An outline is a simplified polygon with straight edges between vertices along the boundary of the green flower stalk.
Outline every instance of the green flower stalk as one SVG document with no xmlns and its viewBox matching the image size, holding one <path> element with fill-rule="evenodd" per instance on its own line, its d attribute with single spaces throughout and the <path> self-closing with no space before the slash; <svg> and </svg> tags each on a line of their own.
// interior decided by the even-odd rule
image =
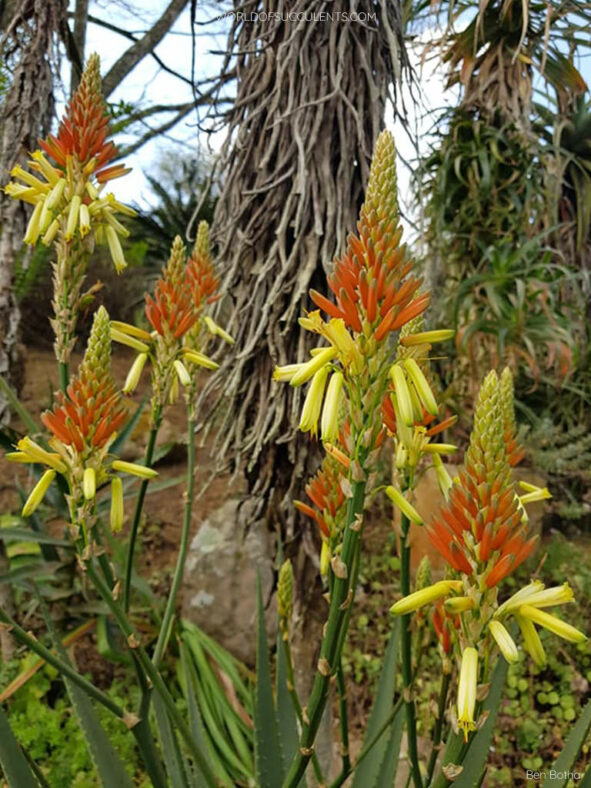
<svg viewBox="0 0 591 788">
<path fill-rule="evenodd" d="M 340 452 L 347 466 L 341 483 L 344 511 L 342 521 L 334 535 L 327 528 L 322 555 L 330 548 L 330 560 L 327 565 L 330 608 L 312 693 L 307 705 L 308 719 L 303 726 L 299 752 L 283 784 L 291 787 L 298 784 L 314 751 L 314 741 L 327 700 L 330 677 L 337 674 L 356 588 L 361 556 L 361 539 L 366 498 L 374 489 L 378 450 L 386 434 L 383 424 L 382 404 L 390 383 L 390 375 L 396 360 L 396 347 L 392 340 L 403 326 L 423 312 L 429 301 L 428 294 L 419 294 L 420 280 L 412 274 L 412 267 L 402 243 L 396 196 L 395 149 L 391 134 L 383 132 L 378 139 L 372 163 L 366 198 L 361 211 L 357 235 L 350 235 L 345 253 L 336 261 L 328 282 L 334 301 L 316 291 L 309 292 L 318 309 L 299 320 L 303 328 L 317 334 L 321 342 L 306 361 L 275 368 L 274 379 L 298 387 L 310 382 L 299 428 L 316 434 L 320 423 L 322 439 L 330 453 Z M 332 445 L 337 434 L 341 435 L 339 448 Z M 320 309 L 328 315 L 328 321 L 321 316 Z M 324 522 L 323 515 L 319 515 L 317 523 Z M 402 395 L 400 391 L 395 393 L 399 402 Z"/>
</svg>

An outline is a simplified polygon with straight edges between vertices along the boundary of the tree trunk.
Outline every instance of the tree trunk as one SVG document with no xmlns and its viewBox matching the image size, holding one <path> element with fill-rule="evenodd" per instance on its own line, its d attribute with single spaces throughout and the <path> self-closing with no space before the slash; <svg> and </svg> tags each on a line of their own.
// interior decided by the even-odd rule
<svg viewBox="0 0 591 788">
<path fill-rule="evenodd" d="M 83 67 L 85 60 L 85 47 L 88 18 L 89 4 L 89 0 L 76 0 L 74 15 L 74 21 L 72 35 L 72 43 L 76 50 L 71 59 L 72 63 L 70 83 L 70 94 L 73 95 L 77 89 L 82 75 Z"/>
<path fill-rule="evenodd" d="M 246 476 L 257 526 L 276 530 L 287 555 L 294 559 L 302 644 L 320 644 L 320 632 L 326 612 L 319 597 L 318 545 L 309 525 L 299 522 L 291 500 L 302 497 L 306 480 L 316 469 L 320 455 L 316 442 L 296 431 L 302 403 L 300 391 L 272 382 L 273 365 L 301 361 L 308 356 L 310 334 L 299 330 L 297 318 L 312 306 L 307 293 L 311 286 L 323 291 L 333 257 L 344 250 L 347 233 L 354 230 L 368 175 L 372 147 L 384 123 L 385 104 L 399 74 L 406 66 L 398 3 L 363 0 L 338 0 L 326 6 L 310 0 L 250 3 L 247 13 L 236 14 L 228 45 L 236 52 L 237 96 L 228 117 L 230 130 L 220 158 L 221 190 L 212 227 L 226 300 L 220 306 L 223 323 L 235 337 L 237 350 L 222 366 L 201 401 L 219 409 L 217 446 L 221 460 Z M 311 675 L 312 655 L 307 651 L 302 673 Z M 362 21 L 344 21 L 343 13 L 357 13 Z"/>
<path fill-rule="evenodd" d="M 15 164 L 24 162 L 27 152 L 35 149 L 38 137 L 48 132 L 53 114 L 53 84 L 51 68 L 52 53 L 55 43 L 55 34 L 65 18 L 65 4 L 60 0 L 31 0 L 16 5 L 13 17 L 4 25 L 3 48 L 6 65 L 12 69 L 11 82 L 0 109 L 0 170 L 3 186 L 9 180 L 10 171 Z M 12 200 L 0 190 L 0 219 L 1 225 L 0 250 L 0 375 L 18 390 L 22 377 L 18 340 L 19 312 L 13 290 L 14 266 L 16 255 L 21 253 L 22 241 L 28 217 L 28 213 L 23 204 Z M 0 397 L 0 424 L 8 423 L 10 416 L 6 401 Z"/>
</svg>

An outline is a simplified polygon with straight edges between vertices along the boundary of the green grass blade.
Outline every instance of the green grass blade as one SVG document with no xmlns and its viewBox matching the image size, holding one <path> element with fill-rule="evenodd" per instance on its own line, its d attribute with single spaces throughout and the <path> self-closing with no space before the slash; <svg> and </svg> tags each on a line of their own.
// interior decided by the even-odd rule
<svg viewBox="0 0 591 788">
<path fill-rule="evenodd" d="M 170 782 L 171 788 L 187 788 L 187 776 L 177 738 L 171 725 L 168 713 L 161 698 L 158 693 L 154 693 L 152 700 L 154 709 L 160 744 Z"/>
<path fill-rule="evenodd" d="M 189 713 L 189 724 L 193 738 L 198 742 L 202 750 L 207 753 L 208 749 L 203 724 L 193 689 L 193 683 L 190 664 L 188 664 L 191 658 L 188 647 L 184 642 L 180 642 L 180 655 L 181 659 L 180 668 L 182 680 L 182 684 Z"/>
<path fill-rule="evenodd" d="M 35 778 L 30 766 L 13 733 L 0 705 L 0 762 L 2 770 L 10 788 L 38 788 L 39 784 Z"/>
<path fill-rule="evenodd" d="M 565 775 L 564 778 L 547 779 L 543 784 L 559 788 L 566 785 L 568 781 L 568 772 L 573 771 L 582 748 L 586 742 L 591 726 L 591 699 L 585 706 L 579 719 L 573 727 L 566 741 L 562 751 L 554 763 L 551 770 L 556 773 Z M 591 777 L 588 772 L 583 781 L 582 786 L 586 784 L 591 785 Z"/>
<path fill-rule="evenodd" d="M 254 720 L 255 742 L 255 767 L 258 788 L 276 788 L 281 785 L 284 777 L 276 712 L 274 703 L 270 661 L 260 580 L 257 577 L 257 632 L 256 655 L 256 682 Z"/>
<path fill-rule="evenodd" d="M 212 770 L 223 785 L 229 785 L 233 782 L 227 773 L 220 759 L 206 727 L 200 710 L 198 694 L 199 688 L 199 682 L 194 663 L 191 645 L 186 641 L 184 632 L 181 644 L 181 671 L 182 683 L 189 712 L 189 721 L 193 737 L 203 752 Z M 200 784 L 204 784 L 201 773 L 197 769 L 197 775 L 201 779 Z"/>
<path fill-rule="evenodd" d="M 364 746 L 373 740 L 392 712 L 395 681 L 399 647 L 399 623 L 397 619 L 394 623 L 387 648 L 375 698 L 364 738 Z M 395 723 L 399 723 L 404 718 L 397 714 L 391 727 L 386 728 L 373 747 L 369 755 L 363 759 L 355 771 L 353 784 L 353 788 L 371 788 L 376 785 L 389 744 L 390 739 L 395 733 Z M 395 770 L 395 764 L 391 764 L 390 768 Z"/>
<path fill-rule="evenodd" d="M 285 651 L 283 645 L 281 631 L 277 638 L 277 665 L 276 688 L 278 728 L 280 737 L 284 768 L 287 770 L 297 750 L 299 740 L 296 713 L 287 686 L 287 675 Z"/>
</svg>

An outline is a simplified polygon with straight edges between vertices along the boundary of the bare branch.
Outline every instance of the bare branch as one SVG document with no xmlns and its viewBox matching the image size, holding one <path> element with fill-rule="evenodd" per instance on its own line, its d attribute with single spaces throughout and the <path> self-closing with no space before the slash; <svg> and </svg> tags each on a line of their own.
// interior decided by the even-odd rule
<svg viewBox="0 0 591 788">
<path fill-rule="evenodd" d="M 72 38 L 72 42 L 78 56 L 79 63 L 72 59 L 71 83 L 70 88 L 71 95 L 77 89 L 82 73 L 81 65 L 84 60 L 84 56 L 89 0 L 76 0 L 74 15 L 74 22 Z"/>
<path fill-rule="evenodd" d="M 116 33 L 132 41 L 137 42 L 141 41 L 134 34 L 107 21 L 92 15 L 88 15 L 88 21 L 92 23 Z M 153 50 L 149 54 L 158 64 L 162 70 L 174 76 L 184 82 L 192 86 L 191 80 L 168 66 L 161 59 Z"/>
<path fill-rule="evenodd" d="M 184 108 L 178 112 L 172 119 L 157 127 L 151 128 L 141 137 L 132 144 L 119 150 L 119 158 L 127 157 L 135 152 L 152 139 L 170 130 L 194 108 L 194 103 L 190 102 L 185 105 L 180 105 Z"/>
<path fill-rule="evenodd" d="M 103 90 L 105 97 L 109 96 L 121 82 L 146 55 L 153 51 L 172 26 L 187 4 L 187 0 L 171 0 L 167 8 L 149 31 L 140 39 L 134 42 L 110 69 L 103 79 Z"/>
<path fill-rule="evenodd" d="M 130 114 L 124 121 L 126 127 L 132 123 L 143 120 L 156 114 L 171 112 L 177 112 L 185 111 L 185 113 L 195 106 L 194 101 L 168 105 L 153 105 L 146 108 Z"/>
</svg>

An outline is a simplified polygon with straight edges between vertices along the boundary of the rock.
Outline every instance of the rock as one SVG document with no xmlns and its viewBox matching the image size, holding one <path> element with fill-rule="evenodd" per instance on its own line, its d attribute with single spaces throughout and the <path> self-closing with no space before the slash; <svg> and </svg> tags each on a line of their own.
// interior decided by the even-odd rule
<svg viewBox="0 0 591 788">
<path fill-rule="evenodd" d="M 273 642 L 276 635 L 276 608 L 273 593 L 274 575 L 272 535 L 262 528 L 255 525 L 246 528 L 252 507 L 248 500 L 230 499 L 225 502 L 202 523 L 190 546 L 184 578 L 182 615 L 200 627 L 238 658 L 251 665 L 255 662 L 256 589 L 257 571 L 260 577 L 269 640 Z"/>
</svg>

